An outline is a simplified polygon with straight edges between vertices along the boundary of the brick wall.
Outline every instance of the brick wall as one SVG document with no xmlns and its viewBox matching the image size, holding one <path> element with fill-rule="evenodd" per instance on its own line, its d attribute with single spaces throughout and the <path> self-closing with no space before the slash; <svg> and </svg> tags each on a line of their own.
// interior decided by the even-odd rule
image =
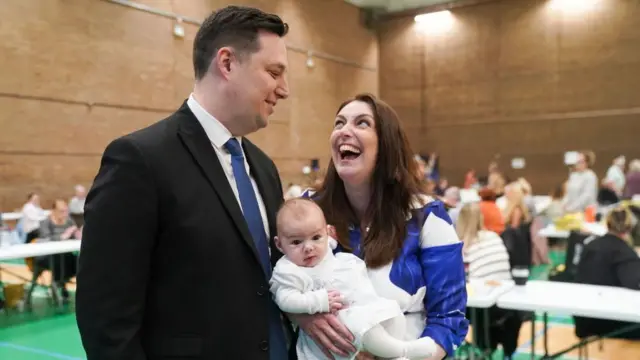
<svg viewBox="0 0 640 360">
<path fill-rule="evenodd" d="M 512 177 L 524 176 L 531 180 L 536 193 L 546 193 L 567 178 L 567 170 L 563 165 L 563 152 L 570 150 L 592 149 L 597 153 L 596 172 L 601 179 L 614 157 L 624 153 L 629 158 L 640 157 L 640 25 L 640 0 L 604 0 L 595 2 L 593 8 L 582 13 L 577 9 L 562 11 L 551 9 L 547 0 L 498 0 L 494 2 L 452 10 L 453 23 L 447 31 L 428 27 L 418 31 L 411 16 L 390 19 L 380 25 L 380 93 L 400 114 L 416 149 L 423 151 L 438 151 L 441 155 L 441 171 L 455 183 L 462 184 L 464 173 L 474 167 L 481 174 L 486 174 L 489 161 L 498 154 L 500 166 Z M 509 169 L 512 157 L 525 157 L 527 167 L 522 170 Z"/>
<path fill-rule="evenodd" d="M 21 206 L 28 191 L 41 192 L 45 208 L 56 197 L 70 197 L 75 183 L 90 185 L 96 173 L 102 151 L 110 140 L 163 118 L 179 106 L 192 90 L 191 45 L 198 26 L 185 24 L 186 35 L 183 40 L 172 36 L 173 20 L 99 0 L 22 0 L 1 2 L 0 7 L 4 19 L 0 22 L 2 64 L 0 74 L 0 210 L 9 211 Z M 360 25 L 358 9 L 340 0 L 253 0 L 244 2 L 281 15 L 292 27 L 286 42 L 295 47 L 330 54 L 352 62 L 357 65 L 315 58 L 315 68 L 306 68 L 307 53 L 293 51 L 289 52 L 291 97 L 279 105 L 269 127 L 251 136 L 277 163 L 284 182 L 301 180 L 301 169 L 312 158 L 320 158 L 323 167 L 328 157 L 328 139 L 336 106 L 345 98 L 361 91 L 377 92 L 378 47 L 375 34 Z M 201 20 L 213 10 L 231 2 L 210 0 L 145 0 L 137 2 Z"/>
</svg>

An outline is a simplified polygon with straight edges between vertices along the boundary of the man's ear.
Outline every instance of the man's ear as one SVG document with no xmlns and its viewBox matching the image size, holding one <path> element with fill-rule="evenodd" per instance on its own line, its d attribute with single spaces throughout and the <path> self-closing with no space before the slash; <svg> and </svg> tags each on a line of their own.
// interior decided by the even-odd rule
<svg viewBox="0 0 640 360">
<path fill-rule="evenodd" d="M 274 236 L 274 242 L 276 246 L 276 247 L 280 252 L 284 253 L 281 246 L 281 242 L 279 238 L 277 237 L 279 236 Z"/>
<path fill-rule="evenodd" d="M 232 64 L 234 62 L 235 58 L 234 54 L 231 48 L 227 47 L 223 47 L 218 50 L 215 57 L 214 56 L 210 65 L 210 69 L 215 67 L 216 70 L 222 77 L 227 78 L 229 77 L 233 67 Z"/>
</svg>

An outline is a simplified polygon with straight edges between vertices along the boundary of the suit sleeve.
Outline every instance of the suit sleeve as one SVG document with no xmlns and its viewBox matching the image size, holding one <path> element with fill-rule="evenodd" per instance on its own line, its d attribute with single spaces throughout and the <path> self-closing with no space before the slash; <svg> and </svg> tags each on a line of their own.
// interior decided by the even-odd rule
<svg viewBox="0 0 640 360">
<path fill-rule="evenodd" d="M 108 145 L 103 155 L 98 173 L 87 197 L 85 208 L 85 222 L 79 262 L 76 308 L 78 326 L 88 360 L 147 360 L 141 343 L 140 330 L 145 306 L 146 290 L 149 279 L 151 254 L 155 243 L 158 221 L 158 200 L 152 175 L 140 151 L 131 140 L 120 138 Z"/>
</svg>

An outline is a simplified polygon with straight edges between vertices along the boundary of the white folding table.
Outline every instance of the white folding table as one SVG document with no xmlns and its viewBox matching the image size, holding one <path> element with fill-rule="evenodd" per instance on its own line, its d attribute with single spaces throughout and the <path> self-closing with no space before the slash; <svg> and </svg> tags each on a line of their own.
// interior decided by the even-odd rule
<svg viewBox="0 0 640 360">
<path fill-rule="evenodd" d="M 0 247 L 0 261 L 16 259 L 23 259 L 33 257 L 54 255 L 80 251 L 81 240 L 64 240 L 62 241 L 45 242 L 13 245 Z M 59 307 L 61 303 L 57 295 L 57 288 L 52 276 L 52 292 L 54 300 Z M 25 298 L 27 305 L 30 305 L 31 295 L 33 289 L 35 285 L 35 275 L 31 282 L 31 287 L 28 292 L 26 299 Z M 50 256 L 50 262 L 51 270 L 53 270 L 53 258 Z"/>
<path fill-rule="evenodd" d="M 637 327 L 640 328 L 640 291 L 614 287 L 537 280 L 533 280 L 522 286 L 516 286 L 500 297 L 497 302 L 497 307 L 514 310 L 543 312 L 544 326 L 544 354 L 543 359 L 555 358 L 587 343 L 582 342 L 563 351 L 553 354 L 548 354 L 547 329 L 547 313 L 551 312 L 567 315 L 638 323 Z M 535 315 L 532 324 L 532 344 L 531 359 L 536 355 L 533 347 L 535 332 Z M 632 329 L 620 329 L 624 330 L 629 331 Z"/>
</svg>

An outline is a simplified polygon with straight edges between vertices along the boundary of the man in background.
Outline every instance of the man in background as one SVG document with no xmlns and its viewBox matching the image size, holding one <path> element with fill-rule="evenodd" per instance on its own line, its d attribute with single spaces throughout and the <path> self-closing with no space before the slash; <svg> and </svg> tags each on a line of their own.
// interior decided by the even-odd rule
<svg viewBox="0 0 640 360">
<path fill-rule="evenodd" d="M 81 185 L 75 185 L 75 195 L 70 200 L 68 206 L 70 216 L 79 229 L 84 225 L 84 209 L 86 194 L 86 189 Z"/>
</svg>

